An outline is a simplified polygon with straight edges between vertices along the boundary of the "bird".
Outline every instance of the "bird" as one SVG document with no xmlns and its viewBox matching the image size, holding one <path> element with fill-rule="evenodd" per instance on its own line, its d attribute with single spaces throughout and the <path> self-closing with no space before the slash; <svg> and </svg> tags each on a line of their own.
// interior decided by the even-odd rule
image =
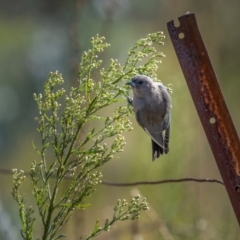
<svg viewBox="0 0 240 240">
<path fill-rule="evenodd" d="M 166 87 L 162 83 L 158 82 L 154 82 L 151 77 L 144 75 L 140 74 L 133 77 L 130 82 L 125 83 L 132 87 L 133 93 L 133 98 L 128 97 L 128 102 L 133 108 L 135 115 L 136 120 L 146 133 L 151 137 L 152 149 L 152 161 L 155 161 L 155 159 L 160 157 L 160 155 L 167 154 L 169 151 L 170 124 L 171 120 L 171 98 Z"/>
</svg>

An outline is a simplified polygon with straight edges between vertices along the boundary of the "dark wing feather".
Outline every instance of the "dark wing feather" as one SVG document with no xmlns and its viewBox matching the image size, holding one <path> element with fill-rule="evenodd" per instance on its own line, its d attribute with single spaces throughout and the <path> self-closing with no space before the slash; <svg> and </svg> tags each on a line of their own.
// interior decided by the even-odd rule
<svg viewBox="0 0 240 240">
<path fill-rule="evenodd" d="M 164 151 L 166 155 L 169 151 L 169 144 L 170 130 L 170 124 L 169 127 L 165 130 L 164 143 Z"/>
<path fill-rule="evenodd" d="M 152 158 L 153 162 L 156 158 L 159 158 L 162 153 L 163 155 L 163 148 L 156 143 L 155 141 L 151 140 L 152 144 Z"/>
<path fill-rule="evenodd" d="M 161 90 L 163 98 L 164 103 L 165 102 L 164 106 L 166 106 L 166 113 L 163 126 L 163 132 L 165 129 L 164 142 L 164 151 L 166 155 L 169 151 L 169 147 L 170 131 L 171 116 L 170 112 L 171 108 L 171 98 L 168 92 L 166 87 L 160 84 L 159 87 Z"/>
</svg>

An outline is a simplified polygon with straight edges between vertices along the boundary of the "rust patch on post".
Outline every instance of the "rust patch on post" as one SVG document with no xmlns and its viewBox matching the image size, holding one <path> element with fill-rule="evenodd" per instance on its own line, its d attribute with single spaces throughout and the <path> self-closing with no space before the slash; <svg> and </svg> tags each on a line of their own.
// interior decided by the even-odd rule
<svg viewBox="0 0 240 240">
<path fill-rule="evenodd" d="M 188 13 L 180 17 L 179 16 L 180 27 L 175 27 L 173 21 L 170 21 L 167 25 L 170 36 L 189 89 L 196 108 L 216 161 L 234 210 L 240 226 L 240 223 L 240 159 L 240 142 L 222 93 L 216 76 L 196 22 L 195 14 Z"/>
</svg>

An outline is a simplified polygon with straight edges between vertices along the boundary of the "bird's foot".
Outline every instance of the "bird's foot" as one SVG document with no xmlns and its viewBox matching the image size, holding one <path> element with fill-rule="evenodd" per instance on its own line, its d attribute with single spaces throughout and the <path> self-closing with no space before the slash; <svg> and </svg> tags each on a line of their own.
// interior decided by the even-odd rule
<svg viewBox="0 0 240 240">
<path fill-rule="evenodd" d="M 132 106 L 133 106 L 133 102 L 132 104 L 133 100 L 133 99 L 129 97 L 127 97 L 127 102 Z"/>
</svg>

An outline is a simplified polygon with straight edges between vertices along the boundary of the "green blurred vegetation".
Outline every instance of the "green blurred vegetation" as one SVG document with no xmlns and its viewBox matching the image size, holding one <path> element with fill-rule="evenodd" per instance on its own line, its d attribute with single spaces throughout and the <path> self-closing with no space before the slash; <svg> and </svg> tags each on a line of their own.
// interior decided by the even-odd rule
<svg viewBox="0 0 240 240">
<path fill-rule="evenodd" d="M 224 1 L 225 0 L 199 1 L 186 0 L 178 1 L 169 0 L 155 1 L 102 0 L 82 1 L 29 1 L 25 0 L 15 1 L 0 1 L 0 79 L 0 134 L 1 168 L 19 168 L 28 170 L 33 159 L 37 158 L 31 145 L 32 140 L 37 145 L 40 140 L 36 129 L 37 125 L 34 119 L 37 114 L 37 109 L 32 96 L 34 92 L 42 92 L 43 84 L 50 71 L 57 70 L 62 73 L 67 87 L 76 86 L 77 68 L 81 53 L 89 48 L 89 39 L 97 34 L 105 35 L 111 46 L 102 57 L 107 63 L 110 58 L 117 58 L 121 62 L 125 59 L 127 51 L 137 39 L 151 32 L 164 31 L 166 36 L 165 43 L 161 50 L 166 56 L 159 68 L 158 76 L 165 85 L 172 83 L 173 92 L 172 97 L 172 130 L 170 140 L 170 153 L 151 163 L 151 147 L 149 138 L 136 123 L 134 117 L 130 118 L 134 128 L 132 132 L 125 134 L 127 144 L 120 158 L 114 159 L 102 169 L 104 179 L 114 182 L 124 182 L 144 180 L 154 180 L 185 177 L 220 178 L 216 165 L 196 112 L 167 32 L 166 23 L 188 11 L 195 12 L 200 30 L 213 64 L 238 133 L 240 133 L 239 94 L 240 58 L 237 54 L 240 50 L 239 40 L 240 2 L 236 0 Z M 238 225 L 227 195 L 222 185 L 207 183 L 180 183 L 138 187 L 139 191 L 148 201 L 160 220 L 165 224 L 172 239 L 187 240 L 193 239 L 224 240 L 239 240 Z M 89 233 L 97 217 L 103 221 L 112 214 L 111 210 L 119 197 L 129 199 L 133 188 L 123 188 L 100 186 L 91 201 L 91 207 L 84 211 L 78 211 L 63 231 L 73 240 L 83 233 Z M 104 234 L 95 239 L 167 239 L 144 212 L 137 223 L 129 224 L 122 223 L 109 233 Z M 12 176 L 0 175 L 1 205 L 11 221 L 11 232 L 20 230 L 17 205 L 11 197 Z M 8 239 L 2 230 L 0 240 Z M 26 185 L 25 192 L 29 190 Z"/>
</svg>

